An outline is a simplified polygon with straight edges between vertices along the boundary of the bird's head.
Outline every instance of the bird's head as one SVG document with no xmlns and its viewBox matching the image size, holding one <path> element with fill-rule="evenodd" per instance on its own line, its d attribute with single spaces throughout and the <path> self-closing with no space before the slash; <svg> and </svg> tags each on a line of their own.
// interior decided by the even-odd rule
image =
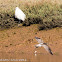
<svg viewBox="0 0 62 62">
<path fill-rule="evenodd" d="M 41 38 L 35 37 L 36 39 L 40 39 Z"/>
<path fill-rule="evenodd" d="M 15 10 L 20 8 L 18 7 L 16 7 Z"/>
</svg>

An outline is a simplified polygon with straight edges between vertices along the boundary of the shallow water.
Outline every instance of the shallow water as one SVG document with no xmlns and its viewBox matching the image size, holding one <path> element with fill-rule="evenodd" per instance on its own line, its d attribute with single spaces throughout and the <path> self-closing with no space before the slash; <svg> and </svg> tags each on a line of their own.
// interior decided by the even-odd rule
<svg viewBox="0 0 62 62">
<path fill-rule="evenodd" d="M 40 54 L 34 55 L 36 54 L 26 53 L 27 54 L 23 53 L 24 54 L 18 53 L 0 53 L 0 62 L 4 62 L 2 61 L 7 62 L 15 62 L 13 61 L 18 62 L 62 62 L 62 55 L 54 55 L 44 54 Z"/>
</svg>

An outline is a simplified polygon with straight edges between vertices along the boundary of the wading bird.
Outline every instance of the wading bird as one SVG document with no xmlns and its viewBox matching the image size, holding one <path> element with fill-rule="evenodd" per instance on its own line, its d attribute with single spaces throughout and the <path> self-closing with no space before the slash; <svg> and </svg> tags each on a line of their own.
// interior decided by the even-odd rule
<svg viewBox="0 0 62 62">
<path fill-rule="evenodd" d="M 36 37 L 35 38 L 38 42 L 40 44 L 35 45 L 36 48 L 41 47 L 41 46 L 45 48 L 47 52 L 49 52 L 52 56 L 53 54 L 50 48 L 47 44 L 48 43 L 44 43 L 40 38 Z"/>
<path fill-rule="evenodd" d="M 19 21 L 19 25 L 22 21 L 25 21 L 26 17 L 26 16 L 23 12 L 22 10 L 17 7 L 15 9 L 15 19 L 16 17 Z"/>
</svg>

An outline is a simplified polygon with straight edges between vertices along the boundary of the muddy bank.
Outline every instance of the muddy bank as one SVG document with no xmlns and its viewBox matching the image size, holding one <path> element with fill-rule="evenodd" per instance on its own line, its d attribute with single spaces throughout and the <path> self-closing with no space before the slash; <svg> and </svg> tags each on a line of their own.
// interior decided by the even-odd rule
<svg viewBox="0 0 62 62">
<path fill-rule="evenodd" d="M 42 48 L 39 48 L 35 49 L 34 45 L 38 44 L 34 37 L 36 36 L 42 38 L 40 39 L 44 40 L 44 42 L 48 43 L 49 47 L 51 48 L 53 53 L 57 55 L 60 54 L 62 54 L 62 49 L 61 51 L 62 47 L 62 28 L 57 28 L 49 30 L 46 30 L 38 31 L 37 25 L 32 25 L 27 27 L 23 27 L 19 28 L 21 27 L 13 29 L 12 29 L 1 31 L 0 32 L 0 52 L 14 52 L 27 53 L 34 53 L 35 50 L 39 52 L 37 53 L 47 53 L 48 54 L 45 50 L 45 49 L 41 47 Z"/>
</svg>

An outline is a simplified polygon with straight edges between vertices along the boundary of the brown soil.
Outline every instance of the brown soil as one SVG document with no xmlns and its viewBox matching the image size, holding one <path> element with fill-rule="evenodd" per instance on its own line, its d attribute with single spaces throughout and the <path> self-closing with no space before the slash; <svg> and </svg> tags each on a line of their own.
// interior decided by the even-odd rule
<svg viewBox="0 0 62 62">
<path fill-rule="evenodd" d="M 46 30 L 38 31 L 37 26 L 38 25 L 33 25 L 26 27 L 22 27 L 22 26 L 18 28 L 15 28 L 6 30 L 0 31 L 0 52 L 14 52 L 27 53 L 34 53 L 35 49 L 36 51 L 37 49 L 38 53 L 47 53 L 43 47 L 39 48 L 36 48 L 33 46 L 37 44 L 37 42 L 34 37 L 36 36 L 42 38 L 40 39 L 44 40 L 44 42 L 48 43 L 48 44 L 52 50 L 54 54 L 62 54 L 62 29 L 60 28 L 55 28 L 50 30 Z"/>
</svg>

